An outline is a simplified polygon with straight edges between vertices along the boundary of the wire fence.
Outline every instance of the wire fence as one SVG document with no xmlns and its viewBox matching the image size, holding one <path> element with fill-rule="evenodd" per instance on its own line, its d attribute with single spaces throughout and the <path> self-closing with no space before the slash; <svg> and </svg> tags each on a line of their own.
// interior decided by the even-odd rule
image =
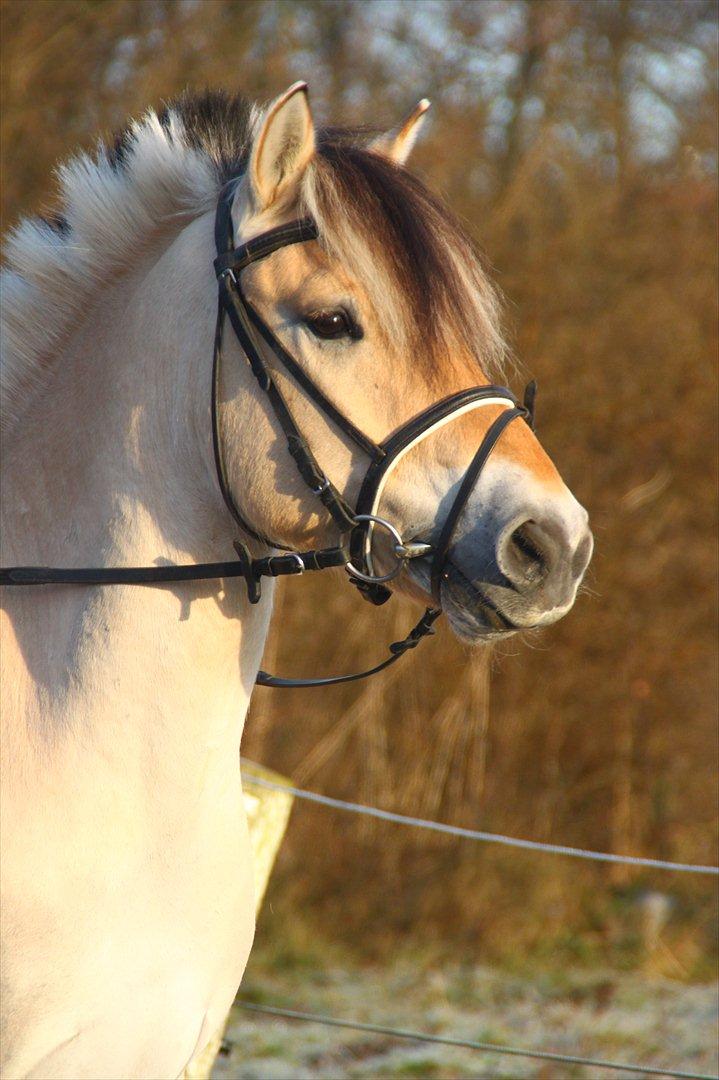
<svg viewBox="0 0 719 1080">
<path fill-rule="evenodd" d="M 400 814 L 335 798 L 249 774 L 243 774 L 243 782 L 248 785 L 291 794 L 296 798 L 337 810 L 367 816 L 397 824 L 472 840 L 498 844 L 542 853 L 568 856 L 605 863 L 621 864 L 667 871 L 719 876 L 719 867 L 684 863 L 603 852 L 518 838 Z M 600 1069 L 635 1075 L 671 1078 L 675 1080 L 719 1080 L 716 1075 L 587 1057 L 503 1045 L 409 1030 L 255 1003 L 239 999 L 235 1003 L 246 1010 L 280 1018 L 384 1035 L 395 1038 L 475 1050 L 484 1052 Z"/>
<path fill-rule="evenodd" d="M 508 1055 L 572 1065 L 581 1065 L 595 1068 L 648 1076 L 662 1076 L 686 1080 L 719 1080 L 712 1075 L 680 1070 L 664 1069 L 660 1066 L 647 1066 L 537 1050 L 529 1050 L 503 1045 L 418 1032 L 329 1016 L 252 1003 L 241 999 L 235 1003 L 246 1010 L 282 1018 L 390 1036 L 396 1038 L 468 1049 L 496 1054 Z"/>
<path fill-rule="evenodd" d="M 667 871 L 719 876 L 719 867 L 697 864 L 689 864 L 649 858 L 603 852 L 513 837 L 491 832 L 481 831 L 405 815 L 338 799 L 251 775 L 243 775 L 243 781 L 247 784 L 287 793 L 297 798 L 338 810 L 375 818 L 393 823 L 477 841 L 492 843 L 543 853 L 561 855 L 606 863 L 621 864 Z"/>
</svg>

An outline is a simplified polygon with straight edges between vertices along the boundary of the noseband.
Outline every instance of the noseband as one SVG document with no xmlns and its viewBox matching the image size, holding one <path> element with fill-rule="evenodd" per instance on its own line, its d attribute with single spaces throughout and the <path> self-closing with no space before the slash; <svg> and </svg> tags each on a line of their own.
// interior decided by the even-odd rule
<svg viewBox="0 0 719 1080">
<path fill-rule="evenodd" d="M 233 541 L 238 560 L 193 565 L 80 569 L 17 567 L 0 569 L 0 585 L 80 584 L 84 585 L 147 584 L 243 577 L 251 604 L 261 600 L 261 579 L 344 566 L 351 581 L 368 601 L 379 605 L 392 596 L 387 586 L 413 557 L 431 559 L 431 592 L 436 606 L 428 608 L 407 637 L 390 645 L 390 656 L 376 666 L 360 673 L 315 679 L 284 679 L 259 671 L 257 684 L 288 688 L 328 685 L 354 681 L 382 671 L 429 634 L 441 612 L 441 585 L 448 577 L 448 556 L 458 523 L 484 466 L 506 427 L 520 416 L 534 429 L 535 382 L 528 385 L 522 405 L 506 387 L 489 385 L 466 389 L 440 400 L 402 425 L 385 442 L 374 443 L 330 400 L 289 353 L 245 296 L 241 278 L 243 269 L 284 247 L 317 239 L 319 230 L 311 219 L 298 220 L 265 232 L 235 249 L 231 212 L 234 189 L 233 185 L 220 196 L 215 221 L 216 271 L 219 295 L 212 370 L 211 415 L 213 449 L 219 487 L 230 515 L 244 533 L 285 554 L 253 559 L 244 542 Z M 262 392 L 267 396 L 303 482 L 328 511 L 340 534 L 337 547 L 308 551 L 287 551 L 286 545 L 270 539 L 242 516 L 228 481 L 218 408 L 223 357 L 223 335 L 226 315 Z M 495 404 L 506 408 L 490 425 L 465 473 L 435 544 L 404 540 L 394 525 L 378 514 L 383 492 L 392 471 L 408 451 L 446 424 L 476 408 Z M 318 464 L 262 354 L 268 351 L 333 424 L 370 459 L 354 510 Z M 393 567 L 386 574 L 375 573 L 371 542 L 378 527 L 392 539 Z"/>
</svg>

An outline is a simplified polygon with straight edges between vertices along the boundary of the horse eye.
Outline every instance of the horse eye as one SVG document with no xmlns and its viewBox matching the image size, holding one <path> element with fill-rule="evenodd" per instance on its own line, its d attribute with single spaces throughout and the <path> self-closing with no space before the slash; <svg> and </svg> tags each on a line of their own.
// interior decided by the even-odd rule
<svg viewBox="0 0 719 1080">
<path fill-rule="evenodd" d="M 362 337 L 361 328 L 354 322 L 349 314 L 343 310 L 323 311 L 314 313 L 305 317 L 305 322 L 308 327 L 319 339 L 339 339 L 343 337 L 349 337 L 356 340 Z"/>
</svg>

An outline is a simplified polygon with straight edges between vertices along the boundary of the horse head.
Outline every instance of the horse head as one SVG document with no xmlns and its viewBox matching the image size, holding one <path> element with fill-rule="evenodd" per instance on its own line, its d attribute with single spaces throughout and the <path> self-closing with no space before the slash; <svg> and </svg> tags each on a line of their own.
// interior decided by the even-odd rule
<svg viewBox="0 0 719 1080">
<path fill-rule="evenodd" d="M 508 423 L 513 396 L 490 384 L 483 396 L 471 390 L 495 377 L 503 352 L 496 298 L 477 251 L 456 218 L 404 165 L 429 107 L 423 100 L 398 129 L 369 141 L 347 131 L 315 128 L 304 83 L 295 85 L 277 99 L 255 124 L 246 169 L 231 186 L 229 207 L 234 237 L 244 245 L 300 218 L 315 227 L 307 241 L 283 246 L 242 269 L 243 297 L 300 376 L 267 362 L 311 451 L 347 504 L 394 524 L 395 534 L 371 522 L 363 531 L 364 554 L 372 577 L 389 575 L 396 559 L 396 535 L 412 541 L 420 557 L 407 559 L 391 586 L 417 599 L 441 604 L 457 634 L 472 642 L 554 622 L 571 608 L 593 549 L 586 513 L 571 493 L 527 422 Z M 262 536 L 287 549 L 330 543 L 337 528 L 294 467 L 272 409 L 241 363 L 223 371 L 219 420 L 227 463 L 227 478 L 243 517 Z M 365 498 L 373 448 L 392 452 Z M 437 547 L 443 547 L 442 566 L 436 566 Z"/>
</svg>

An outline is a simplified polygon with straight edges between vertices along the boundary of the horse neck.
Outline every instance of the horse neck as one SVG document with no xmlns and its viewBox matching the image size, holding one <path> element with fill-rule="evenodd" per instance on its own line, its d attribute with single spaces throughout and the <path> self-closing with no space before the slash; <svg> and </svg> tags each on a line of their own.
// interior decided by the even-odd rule
<svg viewBox="0 0 719 1080">
<path fill-rule="evenodd" d="M 157 252 L 114 287 L 107 287 L 57 359 L 51 386 L 31 406 L 5 455 L 5 507 L 3 564 L 79 566 L 142 565 L 210 561 L 230 558 L 233 526 L 222 503 L 212 469 L 209 418 L 209 388 L 214 317 L 211 266 L 212 220 L 207 216 L 192 223 L 158 256 Z M 247 604 L 241 580 L 158 587 L 47 587 L 5 590 L 4 602 L 19 648 L 18 667 L 31 713 L 42 686 L 42 730 L 88 725 L 107 746 L 127 745 L 128 738 L 158 741 L 158 756 L 164 755 L 163 739 L 191 754 L 200 746 L 215 752 L 230 744 L 236 748 L 267 631 L 270 599 L 251 609 Z"/>
</svg>

